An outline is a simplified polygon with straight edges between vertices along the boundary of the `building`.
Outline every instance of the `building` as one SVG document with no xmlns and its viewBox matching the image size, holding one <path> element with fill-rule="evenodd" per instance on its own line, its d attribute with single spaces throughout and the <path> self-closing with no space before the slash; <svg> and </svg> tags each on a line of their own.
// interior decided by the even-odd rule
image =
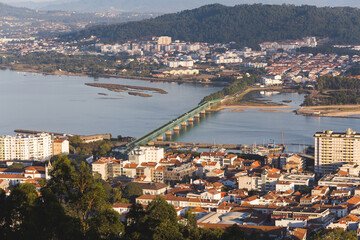
<svg viewBox="0 0 360 240">
<path fill-rule="evenodd" d="M 319 174 L 324 174 L 333 173 L 341 166 L 345 163 L 360 163 L 360 135 L 348 128 L 345 133 L 336 133 L 330 130 L 324 130 L 324 131 L 315 133 L 314 137 L 315 141 L 315 172 Z"/>
<path fill-rule="evenodd" d="M 137 182 L 133 182 L 142 189 L 144 195 L 165 195 L 165 194 L 169 188 L 170 187 L 166 184 L 162 183 L 153 183 Z"/>
<path fill-rule="evenodd" d="M 14 136 L 10 136 L 8 135 L 0 137 L 0 161 L 11 160 L 46 160 L 50 159 L 53 155 L 53 142 L 50 134 L 46 133 L 39 133 L 41 134 L 30 135 L 22 134 L 18 134 Z"/>
<path fill-rule="evenodd" d="M 189 181 L 196 176 L 196 172 L 197 170 L 195 166 L 190 163 L 186 164 L 184 164 L 178 167 L 167 167 L 164 172 L 164 181 L 168 182 L 172 181 L 176 181 L 180 182 L 185 181 Z"/>
<path fill-rule="evenodd" d="M 247 189 L 248 191 L 255 190 L 260 190 L 261 188 L 261 175 L 259 174 L 254 174 L 252 175 L 247 175 L 239 176 L 238 179 L 238 188 L 241 189 Z"/>
<path fill-rule="evenodd" d="M 263 76 L 260 81 L 261 84 L 266 86 L 279 85 L 283 84 L 283 80 L 282 82 L 281 77 L 280 75 L 276 75 L 274 76 Z"/>
<path fill-rule="evenodd" d="M 103 157 L 98 160 L 92 163 L 92 172 L 100 174 L 102 179 L 104 180 L 108 180 L 110 178 L 117 177 L 122 175 L 121 166 L 121 160 L 118 160 L 114 158 L 108 157 L 109 158 Z"/>
<path fill-rule="evenodd" d="M 164 158 L 164 150 L 165 149 L 151 146 L 142 146 L 135 149 L 131 152 L 129 154 L 129 161 L 134 164 L 140 164 L 144 162 L 154 162 L 158 163 L 160 160 Z"/>
<path fill-rule="evenodd" d="M 339 185 L 350 184 L 356 187 L 359 187 L 360 185 L 360 177 L 356 176 L 352 176 L 336 174 L 326 174 L 318 181 L 318 185 L 320 186 L 331 187 L 336 187 Z"/>
<path fill-rule="evenodd" d="M 106 140 L 110 140 L 110 134 L 99 134 L 97 135 L 92 135 L 86 136 L 82 136 L 81 139 L 84 143 L 88 143 L 98 141 Z"/>
<path fill-rule="evenodd" d="M 307 220 L 308 224 L 312 224 L 321 225 L 325 227 L 331 223 L 334 219 L 334 216 L 330 215 L 330 211 L 327 207 L 327 209 L 316 208 L 318 209 L 311 207 L 289 207 L 285 206 L 287 207 L 281 207 L 273 211 L 271 218 L 273 220 L 289 219 L 298 220 Z"/>
<path fill-rule="evenodd" d="M 160 45 L 167 45 L 171 44 L 172 40 L 172 38 L 168 36 L 160 36 L 159 38 L 158 36 L 157 44 Z"/>
<path fill-rule="evenodd" d="M 65 154 L 69 154 L 69 141 L 66 139 L 58 139 L 53 142 L 53 155 L 58 155 L 63 153 Z"/>
<path fill-rule="evenodd" d="M 173 68 L 186 67 L 192 68 L 194 65 L 194 61 L 192 60 L 176 60 L 172 61 L 168 61 L 167 63 L 167 67 Z"/>
</svg>

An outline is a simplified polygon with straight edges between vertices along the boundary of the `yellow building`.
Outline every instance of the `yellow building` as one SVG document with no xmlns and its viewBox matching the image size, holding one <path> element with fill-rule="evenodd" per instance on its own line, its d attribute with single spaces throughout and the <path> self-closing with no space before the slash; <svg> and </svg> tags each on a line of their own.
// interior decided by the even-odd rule
<svg viewBox="0 0 360 240">
<path fill-rule="evenodd" d="M 315 133 L 314 137 L 315 141 L 315 172 L 321 174 L 326 174 L 335 172 L 343 163 L 352 163 L 352 162 L 360 164 L 360 135 L 351 129 L 347 129 L 345 133 L 336 133 L 330 130 Z"/>
<path fill-rule="evenodd" d="M 69 154 L 69 141 L 66 139 L 58 139 L 53 142 L 53 155 L 58 155 L 63 153 L 65 154 Z"/>
<path fill-rule="evenodd" d="M 157 41 L 158 45 L 167 45 L 171 44 L 172 40 L 172 38 L 167 36 L 162 36 L 160 37 L 159 37 Z"/>
</svg>

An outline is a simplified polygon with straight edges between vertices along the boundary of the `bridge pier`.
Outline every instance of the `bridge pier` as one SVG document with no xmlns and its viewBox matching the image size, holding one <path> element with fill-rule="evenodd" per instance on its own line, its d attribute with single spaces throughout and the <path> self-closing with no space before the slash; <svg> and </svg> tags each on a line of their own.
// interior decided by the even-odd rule
<svg viewBox="0 0 360 240">
<path fill-rule="evenodd" d="M 201 111 L 200 113 L 202 117 L 205 117 L 206 115 L 206 111 L 204 110 L 205 111 Z"/>
<path fill-rule="evenodd" d="M 186 130 L 187 126 L 187 122 L 183 122 L 182 124 L 181 122 L 181 128 L 182 130 Z"/>
<path fill-rule="evenodd" d="M 157 141 L 163 141 L 164 140 L 163 136 L 159 136 L 157 139 Z"/>
<path fill-rule="evenodd" d="M 200 114 L 196 114 L 195 117 L 194 115 L 195 121 L 199 121 L 200 119 Z"/>
<path fill-rule="evenodd" d="M 188 125 L 193 125 L 194 120 L 195 119 L 192 118 L 188 119 Z"/>
<path fill-rule="evenodd" d="M 174 134 L 179 134 L 180 132 L 180 128 L 181 127 L 177 126 L 175 128 L 174 126 L 173 132 L 174 130 Z"/>
<path fill-rule="evenodd" d="M 171 139 L 172 135 L 172 133 L 170 130 L 168 133 L 167 131 L 165 135 L 167 140 Z"/>
<path fill-rule="evenodd" d="M 211 108 L 209 108 L 204 111 L 207 113 L 211 113 L 212 112 Z"/>
</svg>

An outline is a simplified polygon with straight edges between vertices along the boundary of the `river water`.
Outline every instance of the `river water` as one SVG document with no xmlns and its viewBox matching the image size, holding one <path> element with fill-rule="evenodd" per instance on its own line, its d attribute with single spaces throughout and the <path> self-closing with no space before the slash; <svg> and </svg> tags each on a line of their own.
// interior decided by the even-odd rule
<svg viewBox="0 0 360 240">
<path fill-rule="evenodd" d="M 219 87 L 206 87 L 189 84 L 165 83 L 152 83 L 147 81 L 120 79 L 113 79 L 70 76 L 48 76 L 30 73 L 20 73 L 7 70 L 0 70 L 0 104 L 1 116 L 0 135 L 13 134 L 14 129 L 38 130 L 78 134 L 110 133 L 114 136 L 118 135 L 139 137 L 156 128 L 192 108 L 205 96 L 220 89 Z M 232 112 L 225 110 L 208 116 L 192 127 L 173 139 L 177 141 L 217 143 L 262 144 L 274 139 L 277 143 L 281 143 L 281 128 L 283 132 L 284 143 L 301 144 L 313 144 L 312 136 L 315 132 L 330 129 L 337 131 L 344 131 L 349 127 L 356 131 L 360 131 L 360 119 L 352 118 L 321 118 L 297 115 L 293 113 L 262 112 L 258 110 L 246 110 L 242 112 Z M 83 85 L 90 82 L 123 84 L 159 88 L 164 89 L 169 94 L 160 94 L 154 93 L 152 98 L 147 98 L 109 91 L 105 89 L 91 87 Z M 281 109 L 286 111 L 297 109 L 302 102 L 305 95 L 294 93 L 285 93 L 266 96 L 256 92 L 254 96 L 260 99 L 270 99 L 274 102 L 280 102 L 285 99 L 291 101 L 292 109 Z M 103 93 L 108 95 L 98 95 Z"/>
</svg>

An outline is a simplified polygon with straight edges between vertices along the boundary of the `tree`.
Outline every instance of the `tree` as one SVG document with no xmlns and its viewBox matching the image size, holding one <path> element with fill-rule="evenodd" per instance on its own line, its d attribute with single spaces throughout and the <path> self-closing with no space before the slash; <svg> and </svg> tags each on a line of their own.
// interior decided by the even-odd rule
<svg viewBox="0 0 360 240">
<path fill-rule="evenodd" d="M 36 223 L 31 221 L 32 211 L 35 201 L 38 197 L 38 195 L 33 184 L 26 183 L 24 184 L 19 184 L 14 187 L 10 195 L 6 200 L 5 219 L 5 234 L 5 238 L 12 239 L 24 239 L 28 238 L 27 233 L 33 228 Z"/>
<path fill-rule="evenodd" d="M 193 214 L 191 210 L 189 210 L 185 212 L 183 220 L 183 225 L 181 225 L 181 231 L 184 237 L 187 238 L 194 239 L 194 240 L 202 238 L 201 237 L 200 232 L 197 226 L 197 223 L 196 214 Z"/>
<path fill-rule="evenodd" d="M 135 183 L 130 183 L 126 185 L 123 191 L 123 196 L 131 202 L 135 202 L 135 199 L 143 194 L 143 192 L 141 188 Z"/>
<path fill-rule="evenodd" d="M 357 239 L 356 232 L 354 231 L 346 231 L 340 228 L 336 228 L 331 230 L 326 230 L 320 231 L 315 234 L 311 237 L 311 240 L 334 239 L 338 239 L 355 240 Z"/>
<path fill-rule="evenodd" d="M 65 156 L 61 156 L 57 161 L 53 163 L 53 168 L 50 173 L 51 177 L 52 177 L 47 186 L 65 206 L 69 214 L 79 222 L 81 234 L 82 234 L 83 238 L 92 238 L 95 236 L 102 238 L 107 236 L 112 237 L 119 236 L 120 232 L 115 233 L 117 230 L 122 231 L 123 227 L 117 214 L 112 212 L 109 205 L 106 201 L 106 194 L 101 182 L 95 180 L 91 173 L 90 168 L 85 162 L 81 162 L 75 172 L 75 167 L 71 165 L 70 160 Z M 97 225 L 96 231 L 90 228 L 95 222 Z"/>
<path fill-rule="evenodd" d="M 6 195 L 4 190 L 2 189 L 0 189 L 0 236 L 5 236 L 5 232 L 6 228 L 5 223 L 4 225 L 6 218 L 6 209 L 7 211 L 6 204 Z"/>
<path fill-rule="evenodd" d="M 105 209 L 90 220 L 90 238 L 95 239 L 119 239 L 121 235 L 124 231 L 124 225 L 122 224 L 120 214 L 110 208 L 106 208 L 108 209 Z"/>
<path fill-rule="evenodd" d="M 167 203 L 163 197 L 158 196 L 149 204 L 146 210 L 146 214 L 144 223 L 146 236 L 143 236 L 147 239 L 181 239 L 182 235 L 179 229 L 179 225 L 177 221 L 177 215 L 173 206 Z"/>
<path fill-rule="evenodd" d="M 75 170 L 74 166 L 71 165 L 71 161 L 68 159 L 66 155 L 60 155 L 57 160 L 58 161 L 53 162 L 51 171 L 50 172 L 51 179 L 49 180 L 48 185 L 52 191 L 57 197 L 60 201 L 62 203 L 68 203 L 69 199 L 69 193 L 70 193 L 73 186 L 73 182 L 74 178 Z"/>
<path fill-rule="evenodd" d="M 89 229 L 89 221 L 91 217 L 96 215 L 95 212 L 101 212 L 101 208 L 105 203 L 105 192 L 100 183 L 95 182 L 94 178 L 91 174 L 89 166 L 82 162 L 76 174 L 74 175 L 72 185 L 73 183 L 69 205 L 71 209 L 73 214 L 79 219 L 81 223 L 84 236 L 86 236 L 86 234 Z"/>
<path fill-rule="evenodd" d="M 25 167 L 23 163 L 14 163 L 7 168 L 9 169 L 23 169 Z"/>
<path fill-rule="evenodd" d="M 225 229 L 225 230 L 221 238 L 221 239 L 228 240 L 244 240 L 245 238 L 245 234 L 243 230 L 241 230 L 241 229 L 237 224 L 233 224 L 233 225 Z"/>
<path fill-rule="evenodd" d="M 43 187 L 41 190 L 41 195 L 36 201 L 32 213 L 32 220 L 35 224 L 33 230 L 33 234 L 34 238 L 39 239 L 67 239 L 77 239 L 81 238 L 80 224 L 77 219 L 68 215 L 67 214 L 63 206 L 59 202 L 55 194 L 47 187 Z"/>
<path fill-rule="evenodd" d="M 133 240 L 137 239 L 141 239 L 141 236 L 143 232 L 144 226 L 144 221 L 146 213 L 141 204 L 133 204 L 130 208 L 128 213 L 127 214 L 126 219 L 127 217 L 127 222 L 125 234 L 125 239 Z"/>
</svg>

